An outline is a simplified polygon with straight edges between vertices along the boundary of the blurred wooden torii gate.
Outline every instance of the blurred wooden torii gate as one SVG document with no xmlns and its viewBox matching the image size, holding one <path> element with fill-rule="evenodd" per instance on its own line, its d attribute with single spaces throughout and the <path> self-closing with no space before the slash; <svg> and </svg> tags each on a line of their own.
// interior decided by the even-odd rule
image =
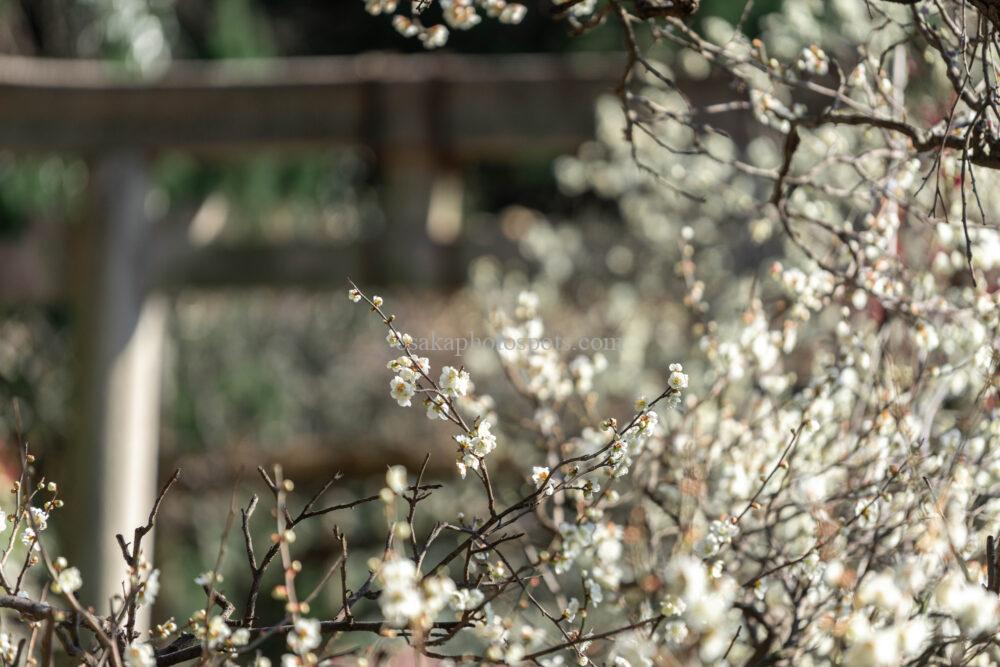
<svg viewBox="0 0 1000 667">
<path fill-rule="evenodd" d="M 487 159 L 510 161 L 530 156 L 549 157 L 570 151 L 593 136 L 593 99 L 612 89 L 622 70 L 621 58 L 610 56 L 529 56 L 477 57 L 436 54 L 417 56 L 388 55 L 233 62 L 177 63 L 155 81 L 132 81 L 102 63 L 0 57 L 0 150 L 80 153 L 90 162 L 89 212 L 74 237 L 74 260 L 63 278 L 77 311 L 79 366 L 76 391 L 81 408 L 70 479 L 61 480 L 77 498 L 70 544 L 87 545 L 74 555 L 89 574 L 89 598 L 94 603 L 116 591 L 124 571 L 113 534 L 128 535 L 143 522 L 155 493 L 162 347 L 166 309 L 163 293 L 191 287 L 274 286 L 342 287 L 345 275 L 394 280 L 433 279 L 440 247 L 426 234 L 427 212 L 435 174 Z M 384 191 L 383 204 L 390 227 L 375 256 L 352 245 L 219 246 L 191 244 L 186 234 L 162 235 L 148 211 L 149 157 L 168 149 L 205 155 L 271 148 L 322 148 L 335 145 L 364 146 L 374 149 Z M 0 301 L 48 300 L 54 295 L 22 293 L 24 267 L 33 259 L 29 248 L 27 261 L 0 264 Z"/>
</svg>

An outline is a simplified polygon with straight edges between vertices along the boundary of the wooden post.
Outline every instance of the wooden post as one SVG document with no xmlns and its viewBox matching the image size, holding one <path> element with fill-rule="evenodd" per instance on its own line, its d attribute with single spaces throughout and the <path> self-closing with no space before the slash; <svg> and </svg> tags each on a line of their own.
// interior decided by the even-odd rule
<svg viewBox="0 0 1000 667">
<path fill-rule="evenodd" d="M 78 514 L 68 522 L 75 534 L 66 541 L 71 553 L 88 574 L 84 591 L 86 601 L 103 610 L 112 594 L 120 594 L 125 566 L 114 536 L 120 532 L 129 540 L 135 527 L 144 523 L 155 495 L 162 352 L 166 306 L 164 298 L 147 295 L 151 223 L 146 210 L 148 176 L 145 158 L 134 150 L 106 154 L 92 162 L 90 215 L 79 255 L 75 288 L 81 364 L 77 379 L 81 408 L 73 474 L 64 478 L 73 485 L 66 496 L 75 502 L 67 507 Z M 144 540 L 145 557 L 152 561 L 152 540 Z"/>
<path fill-rule="evenodd" d="M 432 242 L 427 232 L 427 225 L 430 197 L 438 167 L 438 140 L 442 139 L 440 110 L 442 87 L 435 81 L 396 86 L 393 90 L 379 87 L 371 91 L 375 120 L 367 141 L 375 150 L 385 224 L 374 255 L 390 279 L 410 287 L 440 284 L 441 247 Z"/>
</svg>

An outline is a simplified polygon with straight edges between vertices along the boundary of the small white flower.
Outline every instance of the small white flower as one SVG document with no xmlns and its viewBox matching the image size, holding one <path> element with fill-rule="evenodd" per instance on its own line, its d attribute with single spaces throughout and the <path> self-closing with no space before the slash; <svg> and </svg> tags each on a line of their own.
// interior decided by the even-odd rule
<svg viewBox="0 0 1000 667">
<path fill-rule="evenodd" d="M 156 663 L 155 652 L 153 646 L 147 643 L 140 644 L 134 643 L 126 647 L 124 656 L 127 667 L 155 667 Z"/>
<path fill-rule="evenodd" d="M 401 377 L 397 375 L 392 378 L 390 382 L 390 396 L 402 407 L 410 407 L 411 401 L 416 389 L 414 384 L 406 381 Z"/>
<path fill-rule="evenodd" d="M 684 373 L 682 365 L 677 363 L 674 363 L 669 366 L 671 373 L 668 380 L 668 384 L 676 393 L 688 387 L 688 375 Z"/>
<path fill-rule="evenodd" d="M 453 609 L 460 611 L 465 611 L 477 608 L 482 603 L 485 598 L 484 593 L 478 589 L 458 589 L 452 592 L 449 602 Z"/>
<path fill-rule="evenodd" d="M 200 586 L 208 586 L 211 582 L 213 573 L 210 570 L 199 575 L 194 579 L 194 583 Z M 223 580 L 223 576 L 220 574 L 216 574 L 215 579 L 216 583 L 221 583 Z"/>
<path fill-rule="evenodd" d="M 35 529 L 39 531 L 44 531 L 47 527 L 47 521 L 49 517 L 48 513 L 37 507 L 30 507 L 29 510 L 31 514 L 31 519 L 29 524 Z"/>
<path fill-rule="evenodd" d="M 519 293 L 517 300 L 517 306 L 515 310 L 515 315 L 518 319 L 525 320 L 531 319 L 536 316 L 540 301 L 539 297 L 536 293 L 528 291 L 523 291 Z"/>
<path fill-rule="evenodd" d="M 425 406 L 427 410 L 427 417 L 432 420 L 439 419 L 444 420 L 448 420 L 448 406 L 443 400 L 437 397 L 433 397 L 425 400 Z"/>
<path fill-rule="evenodd" d="M 499 17 L 500 22 L 508 24 L 518 24 L 522 22 L 527 12 L 527 8 L 523 5 L 515 3 L 509 3 L 502 11 Z"/>
<path fill-rule="evenodd" d="M 460 455 L 456 463 L 460 475 L 463 480 L 466 476 L 469 469 L 475 470 L 479 470 L 479 459 L 470 453 L 465 453 Z"/>
<path fill-rule="evenodd" d="M 225 619 L 221 616 L 217 615 L 210 618 L 206 629 L 208 640 L 208 644 L 209 648 L 214 649 L 220 648 L 229 638 L 232 632 Z"/>
<path fill-rule="evenodd" d="M 292 630 L 288 633 L 287 640 L 288 647 L 294 652 L 299 655 L 303 655 L 311 651 L 319 646 L 321 641 L 321 627 L 320 623 L 317 619 L 299 618 L 294 622 Z"/>
<path fill-rule="evenodd" d="M 430 49 L 439 48 L 445 45 L 449 36 L 449 30 L 443 25 L 439 24 L 430 27 L 420 35 L 420 39 L 423 43 L 426 49 Z"/>
<path fill-rule="evenodd" d="M 414 340 L 410 334 L 406 333 L 397 334 L 397 332 L 390 330 L 386 336 L 386 340 L 390 347 L 397 349 L 409 348 L 413 346 Z"/>
<path fill-rule="evenodd" d="M 350 301 L 356 303 L 361 301 L 362 295 L 360 291 L 353 288 L 348 291 L 348 297 Z"/>
<path fill-rule="evenodd" d="M 234 647 L 239 647 L 244 646 L 249 643 L 250 637 L 250 631 L 246 628 L 240 628 L 234 631 L 233 631 L 229 639 L 229 644 Z"/>
<path fill-rule="evenodd" d="M 383 13 L 390 14 L 395 12 L 397 7 L 397 0 L 365 0 L 365 7 L 367 12 L 373 15 L 377 15 Z"/>
<path fill-rule="evenodd" d="M 472 449 L 475 454 L 480 457 L 484 456 L 492 452 L 495 448 L 497 443 L 496 436 L 492 434 L 491 430 L 492 426 L 490 422 L 484 420 L 479 423 L 477 427 L 475 436 L 471 440 Z"/>
<path fill-rule="evenodd" d="M 18 651 L 17 646 L 8 632 L 0 632 L 0 659 L 2 659 L 9 664 L 14 664 Z"/>
<path fill-rule="evenodd" d="M 551 470 L 547 467 L 533 466 L 531 478 L 538 489 L 545 487 L 545 495 L 552 495 L 554 492 L 554 488 L 550 481 Z"/>
<path fill-rule="evenodd" d="M 566 609 L 563 610 L 562 615 L 563 619 L 568 622 L 573 622 L 580 608 L 580 601 L 574 597 L 569 600 Z"/>
<path fill-rule="evenodd" d="M 54 592 L 70 594 L 80 589 L 83 583 L 82 577 L 80 571 L 75 567 L 66 567 L 57 574 L 53 587 Z"/>
<path fill-rule="evenodd" d="M 37 536 L 33 528 L 28 527 L 23 530 L 20 538 L 22 543 L 26 546 L 28 546 L 35 550 L 39 549 L 37 542 Z"/>
<path fill-rule="evenodd" d="M 408 559 L 394 556 L 384 562 L 379 571 L 379 578 L 383 588 L 378 601 L 383 614 L 389 623 L 399 626 L 405 625 L 410 621 L 419 617 L 424 612 L 424 600 L 417 586 L 419 575 L 415 565 Z M 452 591 L 448 591 L 446 598 L 441 603 L 443 607 Z"/>
<path fill-rule="evenodd" d="M 388 468 L 386 475 L 386 482 L 388 487 L 396 494 L 401 494 L 407 489 L 407 471 L 405 467 L 401 465 L 396 465 Z"/>
<path fill-rule="evenodd" d="M 425 357 L 416 356 L 411 360 L 411 364 L 415 362 L 416 367 L 424 374 L 428 374 L 431 369 L 429 359 Z"/>
<path fill-rule="evenodd" d="M 452 397 L 461 397 L 466 395 L 468 391 L 470 382 L 470 377 L 467 371 L 457 369 L 451 366 L 443 366 L 439 380 L 439 386 L 444 393 Z"/>
<path fill-rule="evenodd" d="M 669 644 L 678 645 L 684 642 L 688 634 L 688 629 L 683 621 L 676 620 L 667 623 L 664 627 L 665 638 Z"/>
<path fill-rule="evenodd" d="M 662 615 L 669 616 L 678 616 L 684 613 L 687 607 L 687 606 L 683 599 L 675 595 L 669 594 L 662 599 L 660 608 Z"/>
<path fill-rule="evenodd" d="M 136 603 L 140 606 L 152 605 L 158 595 L 160 588 L 159 576 L 161 572 L 157 569 L 153 569 L 149 574 L 145 582 L 144 581 L 136 595 Z"/>
<path fill-rule="evenodd" d="M 403 35 L 405 37 L 415 37 L 419 32 L 419 27 L 410 19 L 398 13 L 393 19 L 392 24 L 399 34 Z"/>
</svg>

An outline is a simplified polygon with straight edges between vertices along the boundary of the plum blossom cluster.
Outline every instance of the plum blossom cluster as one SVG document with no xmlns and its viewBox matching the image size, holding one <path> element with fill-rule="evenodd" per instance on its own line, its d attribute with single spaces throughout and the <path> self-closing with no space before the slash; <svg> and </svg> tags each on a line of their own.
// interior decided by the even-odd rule
<svg viewBox="0 0 1000 667">
<path fill-rule="evenodd" d="M 453 437 L 458 447 L 456 466 L 463 479 L 471 469 L 487 483 L 483 462 L 497 447 L 497 436 L 492 432 L 493 424 L 484 412 L 493 402 L 489 396 L 474 397 L 475 387 L 467 370 L 448 365 L 443 365 L 436 381 L 432 378 L 430 359 L 415 355 L 412 335 L 397 330 L 394 324 L 395 318 L 382 310 L 383 300 L 378 294 L 368 298 L 355 286 L 348 291 L 348 298 L 355 303 L 364 300 L 381 318 L 388 330 L 386 340 L 391 348 L 403 351 L 404 355 L 387 362 L 387 368 L 395 374 L 390 381 L 390 396 L 402 407 L 411 407 L 414 395 L 422 395 L 427 417 L 432 420 L 451 421 L 461 431 Z"/>
<path fill-rule="evenodd" d="M 414 546 L 408 558 L 394 540 L 415 540 L 411 511 L 422 497 L 416 486 L 402 466 L 390 466 L 381 498 L 386 505 L 390 544 L 381 558 L 373 559 L 369 566 L 382 586 L 378 604 L 388 624 L 420 634 L 422 641 L 431 641 L 449 622 L 441 620 L 449 608 L 487 644 L 481 659 L 517 663 L 540 651 L 545 633 L 533 624 L 512 631 L 513 618 L 499 613 L 493 602 L 496 592 L 522 586 L 524 568 L 579 582 L 580 592 L 563 600 L 556 593 L 552 610 L 537 602 L 541 622 L 555 625 L 563 637 L 574 624 L 585 623 L 586 609 L 600 610 L 616 598 L 630 570 L 625 559 L 625 527 L 605 514 L 622 502 L 622 494 L 612 486 L 627 475 L 633 462 L 651 448 L 663 448 L 659 414 L 652 409 L 660 403 L 677 409 L 690 379 L 680 364 L 670 364 L 663 377 L 665 387 L 653 400 L 639 399 L 633 416 L 623 426 L 613 417 L 584 428 L 579 436 L 564 445 L 560 461 L 558 447 L 546 453 L 551 465 L 533 465 L 526 473 L 532 483 L 529 494 L 505 509 L 497 505 L 486 457 L 497 447 L 492 421 L 477 419 L 471 428 L 456 400 L 467 397 L 473 388 L 467 371 L 445 365 L 435 381 L 430 361 L 413 355 L 380 297 L 366 295 L 353 284 L 347 295 L 355 303 L 365 302 L 389 330 L 388 341 L 407 355 L 388 363 L 397 380 L 411 385 L 406 394 L 425 393 L 442 406 L 445 416 L 461 430 L 455 437 L 460 449 L 459 468 L 462 477 L 473 470 L 482 482 L 488 519 L 449 528 L 468 535 L 465 544 L 468 552 L 461 581 L 432 568 L 423 571 L 423 553 Z M 566 361 L 555 350 L 531 349 L 503 352 L 503 346 L 495 347 L 514 389 L 538 405 L 533 415 L 541 441 L 551 448 L 556 426 L 566 421 L 559 413 L 577 401 L 591 401 L 598 366 L 603 371 L 607 363 L 578 356 Z M 558 526 L 525 563 L 515 564 L 500 550 L 490 546 L 491 535 L 502 533 L 512 522 L 549 503 L 553 515 L 541 524 Z M 512 319 L 499 310 L 493 317 L 500 336 L 538 335 L 544 327 L 538 313 L 539 297 L 529 291 L 518 294 Z M 592 641 L 571 641 L 564 649 L 575 660 L 585 660 L 592 647 Z M 406 520 L 401 521 L 397 507 L 402 500 L 411 508 Z M 541 664 L 556 664 L 556 656 L 546 658 Z M 656 609 L 650 606 L 649 619 L 657 618 Z"/>
<path fill-rule="evenodd" d="M 430 629 L 438 615 L 450 604 L 458 593 L 455 584 L 449 577 L 443 576 L 420 577 L 415 565 L 411 560 L 393 554 L 379 565 L 379 580 L 382 586 L 379 604 L 386 621 L 395 626 Z"/>
<path fill-rule="evenodd" d="M 628 487 L 597 491 L 638 515 L 620 522 L 626 543 L 623 580 L 651 594 L 630 606 L 634 619 L 655 608 L 666 618 L 653 634 L 626 635 L 608 655 L 632 664 L 739 664 L 770 661 L 812 665 L 992 664 L 1000 658 L 990 638 L 996 630 L 998 580 L 995 541 L 1000 518 L 993 496 L 999 460 L 988 444 L 997 437 L 1000 310 L 998 231 L 988 212 L 998 205 L 992 129 L 995 103 L 990 77 L 966 76 L 962 58 L 983 65 L 969 42 L 994 43 L 990 19 L 940 3 L 845 2 L 788 4 L 764 19 L 758 40 L 714 17 L 704 17 L 698 30 L 674 19 L 640 22 L 625 9 L 621 28 L 679 46 L 681 55 L 667 67 L 642 51 L 636 38 L 626 87 L 618 97 L 598 103 L 598 139 L 555 165 L 560 187 L 569 195 L 590 191 L 617 204 L 624 231 L 548 220 L 540 213 L 518 240 L 538 294 L 555 294 L 603 317 L 597 325 L 620 339 L 623 352 L 600 377 L 605 396 L 631 401 L 636 390 L 648 392 L 663 375 L 649 372 L 678 356 L 686 361 L 667 382 L 685 391 L 679 422 L 647 439 L 624 466 Z M 558 525 L 563 537 L 545 556 L 563 573 L 597 562 L 588 545 L 597 524 L 579 518 Z M 706 109 L 694 107 L 681 81 L 704 78 L 710 70 L 737 83 L 738 99 Z M 536 416 L 539 432 L 557 433 L 555 449 L 598 446 L 600 428 L 565 436 L 565 417 Z M 743 109 L 762 126 L 740 145 L 729 137 L 726 116 Z M 481 272 L 476 286 L 490 301 L 520 290 Z M 564 492 L 576 502 L 583 489 Z"/>
<path fill-rule="evenodd" d="M 522 22 L 528 10 L 525 5 L 505 0 L 415 0 L 410 4 L 410 14 L 398 13 L 400 2 L 396 0 L 364 0 L 365 10 L 374 15 L 386 14 L 393 16 L 392 21 L 393 28 L 404 37 L 418 39 L 426 49 L 435 49 L 443 46 L 447 43 L 451 30 L 468 30 L 480 24 L 484 16 L 496 20 L 501 23 L 514 25 Z M 439 11 L 443 23 L 426 24 L 426 15 Z"/>
<path fill-rule="evenodd" d="M 502 310 L 495 312 L 492 317 L 497 339 L 496 348 L 502 361 L 517 384 L 519 391 L 530 395 L 543 406 L 559 405 L 573 394 L 584 395 L 592 391 L 594 378 L 607 368 L 607 360 L 601 352 L 590 356 L 579 354 L 568 361 L 562 358 L 556 346 L 529 346 L 518 344 L 518 340 L 541 340 L 545 335 L 545 324 L 538 315 L 540 300 L 538 295 L 529 291 L 523 291 L 518 294 L 516 307 L 512 317 Z"/>
</svg>

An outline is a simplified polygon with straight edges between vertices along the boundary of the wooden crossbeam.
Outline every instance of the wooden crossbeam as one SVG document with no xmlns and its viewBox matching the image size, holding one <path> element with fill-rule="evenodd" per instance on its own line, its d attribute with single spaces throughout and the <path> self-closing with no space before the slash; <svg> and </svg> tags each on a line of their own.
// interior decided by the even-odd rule
<svg viewBox="0 0 1000 667">
<path fill-rule="evenodd" d="M 310 289 L 340 289 L 345 283 L 345 276 L 367 276 L 375 273 L 366 267 L 363 255 L 355 245 L 302 242 L 277 245 L 264 243 L 244 243 L 233 245 L 182 246 L 175 252 L 156 258 L 151 283 L 156 289 L 174 293 L 189 289 L 240 289 L 263 287 L 279 289 L 287 288 Z"/>
<path fill-rule="evenodd" d="M 405 229 L 419 229 L 427 206 L 418 193 L 430 188 L 435 163 L 452 170 L 477 161 L 550 157 L 569 151 L 594 135 L 593 98 L 613 88 L 621 70 L 621 58 L 613 54 L 484 56 L 367 54 L 362 56 L 177 63 L 155 80 L 137 80 L 103 62 L 0 56 L 0 149 L 20 151 L 70 151 L 96 157 L 114 150 L 162 151 L 176 149 L 208 156 L 238 150 L 317 148 L 332 146 L 362 146 L 377 153 L 396 244 L 389 244 L 382 266 L 400 266 L 399 258 L 434 254 Z M 269 286 L 324 287 L 345 270 L 360 277 L 365 260 L 357 247 L 303 244 L 299 246 L 190 247 L 154 253 L 153 272 L 146 284 L 153 288 Z M 20 279 L 0 283 L 0 303 L 61 300 L 65 290 L 50 279 L 63 262 L 58 249 L 46 255 L 47 261 L 4 262 Z M 9 243 L 0 250 L 14 259 L 39 257 L 34 244 L 19 248 Z M 407 184 L 411 192 L 398 202 Z"/>
<path fill-rule="evenodd" d="M 611 90 L 622 69 L 617 56 L 462 56 L 445 54 L 409 55 L 378 54 L 346 57 L 303 58 L 261 61 L 179 62 L 155 80 L 134 80 L 104 63 L 0 56 L 0 149 L 96 152 L 115 148 L 180 149 L 198 152 L 274 146 L 373 145 L 422 151 L 431 143 L 457 160 L 546 154 L 571 149 L 593 134 L 592 101 L 597 94 Z M 400 109 L 398 101 L 413 99 L 412 90 L 421 91 L 429 106 L 424 109 Z"/>
</svg>

